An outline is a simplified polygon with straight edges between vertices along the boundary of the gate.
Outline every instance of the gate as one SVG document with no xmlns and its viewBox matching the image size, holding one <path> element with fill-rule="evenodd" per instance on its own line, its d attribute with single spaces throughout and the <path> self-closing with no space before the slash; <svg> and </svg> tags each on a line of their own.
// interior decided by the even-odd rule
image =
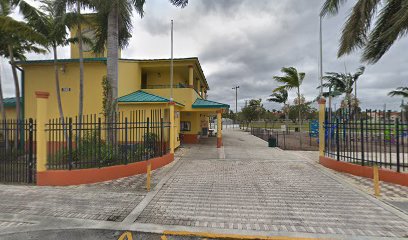
<svg viewBox="0 0 408 240">
<path fill-rule="evenodd" d="M 0 183 L 17 183 L 34 184 L 36 181 L 36 158 L 35 149 L 36 135 L 36 122 L 32 119 L 20 121 L 14 120 L 0 120 Z"/>
</svg>

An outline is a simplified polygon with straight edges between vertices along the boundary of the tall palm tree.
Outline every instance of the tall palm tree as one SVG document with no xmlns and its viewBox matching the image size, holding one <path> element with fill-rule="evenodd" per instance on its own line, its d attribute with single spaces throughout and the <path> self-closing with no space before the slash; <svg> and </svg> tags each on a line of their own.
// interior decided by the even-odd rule
<svg viewBox="0 0 408 240">
<path fill-rule="evenodd" d="M 91 6 L 97 13 L 97 28 L 95 33 L 96 37 L 95 50 L 97 52 L 103 52 L 107 47 L 107 79 L 110 84 L 111 92 L 110 96 L 112 99 L 113 106 L 107 106 L 114 111 L 117 109 L 117 104 L 116 100 L 118 96 L 118 49 L 126 47 L 131 36 L 132 23 L 131 19 L 133 8 L 142 18 L 144 15 L 144 9 L 145 0 L 127 0 L 103 1 L 93 0 Z M 188 0 L 168 0 L 174 5 L 178 7 L 184 7 L 188 4 Z M 107 112 L 112 112 L 112 110 L 108 110 Z"/>
<path fill-rule="evenodd" d="M 67 19 L 65 15 L 61 15 L 57 13 L 56 6 L 52 0 L 41 0 L 42 5 L 40 7 L 40 11 L 34 8 L 26 3 L 22 3 L 20 7 L 21 11 L 25 17 L 28 22 L 28 25 L 32 26 L 35 30 L 45 36 L 47 40 L 46 47 L 51 47 L 53 53 L 54 61 L 55 87 L 57 99 L 59 114 L 60 118 L 63 123 L 64 119 L 64 116 L 61 98 L 58 65 L 57 47 L 62 45 L 66 45 L 68 41 L 66 29 Z"/>
<path fill-rule="evenodd" d="M 24 22 L 18 21 L 10 17 L 13 7 L 22 5 L 25 1 L 20 1 L 0 0 L 0 29 L 2 32 L 2 40 L 4 44 L 7 48 L 7 57 L 9 58 L 12 70 L 13 79 L 14 79 L 16 103 L 16 119 L 21 120 L 22 115 L 21 111 L 20 90 L 19 82 L 17 72 L 15 61 L 15 53 L 14 48 L 18 48 L 26 52 L 43 52 L 43 50 L 37 47 L 35 43 L 44 43 L 45 39 L 44 36 L 38 33 L 30 27 Z"/>
<path fill-rule="evenodd" d="M 278 92 L 282 90 L 283 89 L 287 90 L 296 89 L 297 91 L 297 98 L 301 100 L 301 96 L 300 87 L 305 77 L 305 73 L 301 72 L 298 72 L 296 68 L 292 67 L 283 67 L 281 70 L 282 73 L 284 73 L 284 76 L 273 76 L 273 79 L 279 83 L 283 84 L 283 85 L 275 89 L 274 92 Z M 302 120 L 301 113 L 301 101 L 298 101 L 297 106 L 298 104 L 299 130 L 301 133 L 301 124 Z M 302 140 L 300 136 L 300 146 L 302 146 Z"/>
<path fill-rule="evenodd" d="M 18 56 L 21 59 L 27 52 L 45 53 L 45 50 L 38 47 L 38 43 L 42 45 L 46 42 L 46 38 L 41 34 L 37 32 L 24 22 L 13 19 L 10 15 L 12 14 L 12 10 L 15 6 L 19 6 L 21 10 L 24 6 L 25 1 L 19 0 L 21 1 L 0 0 L 0 23 L 1 41 L 1 45 L 7 49 L 4 53 L 5 57 L 9 58 L 15 87 L 16 109 L 16 118 L 18 122 L 22 122 L 20 87 L 15 60 Z M 20 133 L 20 129 L 16 127 L 15 136 L 17 140 Z M 18 142 L 14 140 L 14 147 L 17 148 Z"/>
<path fill-rule="evenodd" d="M 288 97 L 288 93 L 286 89 L 280 89 L 279 91 L 275 92 L 273 92 L 267 100 L 271 102 L 274 102 L 284 104 L 283 109 L 285 116 L 285 127 L 287 132 L 288 130 L 288 112 L 289 108 L 287 104 Z"/>
<path fill-rule="evenodd" d="M 393 97 L 394 96 L 400 96 L 404 98 L 408 98 L 408 87 L 398 87 L 397 89 L 392 91 L 388 93 L 388 95 Z"/>
<path fill-rule="evenodd" d="M 76 27 L 76 43 L 78 44 L 79 66 L 79 98 L 78 115 L 78 119 L 79 127 L 81 127 L 82 120 L 83 116 L 83 107 L 84 103 L 83 99 L 84 93 L 84 66 L 83 47 L 84 39 L 82 29 L 82 25 L 85 21 L 85 17 L 81 13 L 81 9 L 86 8 L 92 6 L 91 1 L 93 0 L 55 0 L 54 7 L 56 12 L 56 16 L 60 17 L 65 15 L 68 27 Z M 72 8 L 73 12 L 67 12 Z"/>
<path fill-rule="evenodd" d="M 357 0 L 352 9 L 343 29 L 338 52 L 339 57 L 348 54 L 358 49 L 363 48 L 362 60 L 372 64 L 377 62 L 390 48 L 398 38 L 405 36 L 408 29 L 408 4 L 403 0 L 390 0 L 386 1 L 378 0 Z M 321 11 L 321 16 L 332 15 L 336 15 L 341 5 L 348 1 L 346 0 L 326 0 Z M 372 24 L 375 18 L 374 27 Z"/>
</svg>

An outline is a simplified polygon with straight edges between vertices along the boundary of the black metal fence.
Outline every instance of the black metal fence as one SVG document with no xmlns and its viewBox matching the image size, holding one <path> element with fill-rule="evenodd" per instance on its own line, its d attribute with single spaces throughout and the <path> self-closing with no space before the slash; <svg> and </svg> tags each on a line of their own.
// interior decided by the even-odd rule
<svg viewBox="0 0 408 240">
<path fill-rule="evenodd" d="M 309 128 L 302 132 L 288 131 L 283 131 L 278 129 L 259 127 L 251 127 L 250 130 L 252 135 L 256 136 L 266 141 L 270 138 L 273 138 L 276 142 L 276 146 L 284 150 L 293 150 L 318 151 L 318 141 L 317 137 L 313 135 Z"/>
<path fill-rule="evenodd" d="M 35 151 L 36 133 L 36 122 L 32 119 L 21 121 L 8 119 L 0 121 L 0 182 L 11 183 L 36 183 L 36 155 Z"/>
<path fill-rule="evenodd" d="M 110 121 L 95 115 L 88 115 L 83 117 L 81 122 L 78 118 L 68 118 L 63 121 L 59 119 L 50 120 L 46 127 L 48 134 L 48 169 L 77 169 L 101 167 L 125 164 L 141 161 L 143 161 L 169 153 L 170 123 L 165 120 L 164 113 L 159 109 L 156 110 L 141 110 L 133 111 L 128 114 L 119 113 L 115 114 L 114 119 Z"/>
<path fill-rule="evenodd" d="M 397 171 L 397 172 L 408 171 L 408 123 L 405 119 L 404 113 L 397 113 L 389 111 L 378 111 L 368 110 L 361 112 L 348 113 L 347 110 L 340 110 L 330 116 L 328 110 L 326 113 L 327 118 L 325 124 L 325 155 L 339 161 L 343 161 L 366 166 L 370 166 L 375 165 Z"/>
</svg>

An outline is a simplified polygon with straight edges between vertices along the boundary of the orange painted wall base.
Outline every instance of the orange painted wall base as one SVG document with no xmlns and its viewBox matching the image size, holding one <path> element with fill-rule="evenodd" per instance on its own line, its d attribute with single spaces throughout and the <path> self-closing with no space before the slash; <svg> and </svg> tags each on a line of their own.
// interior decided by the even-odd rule
<svg viewBox="0 0 408 240">
<path fill-rule="evenodd" d="M 222 143 L 222 138 L 218 138 L 217 136 L 217 148 L 221 148 L 223 144 Z"/>
<path fill-rule="evenodd" d="M 198 144 L 199 142 L 199 138 L 197 134 L 183 134 L 183 138 L 182 142 L 188 144 Z"/>
<path fill-rule="evenodd" d="M 331 169 L 335 170 L 339 172 L 343 172 L 358 176 L 369 178 L 373 179 L 373 168 L 371 167 L 365 166 L 339 161 L 328 157 L 324 157 L 320 156 L 319 159 L 319 163 L 324 166 Z M 379 168 L 379 177 L 380 181 L 388 182 L 405 186 L 408 186 L 408 173 L 400 173 L 393 171 L 385 169 Z"/>
<path fill-rule="evenodd" d="M 132 163 L 125 165 L 121 165 L 99 168 L 84 169 L 70 170 L 50 170 L 43 172 L 37 172 L 37 186 L 64 186 L 86 184 L 94 183 L 116 179 L 146 173 L 147 169 L 147 162 L 151 163 L 152 170 L 159 168 L 168 164 L 174 160 L 174 154 L 167 154 L 160 157 L 154 158 L 147 161 Z"/>
</svg>

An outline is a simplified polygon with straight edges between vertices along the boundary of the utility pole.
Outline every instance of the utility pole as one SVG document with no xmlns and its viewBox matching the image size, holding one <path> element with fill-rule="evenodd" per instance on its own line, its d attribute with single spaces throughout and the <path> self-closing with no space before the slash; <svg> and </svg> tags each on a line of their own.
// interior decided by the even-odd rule
<svg viewBox="0 0 408 240">
<path fill-rule="evenodd" d="M 235 123 L 235 119 L 237 116 L 238 111 L 237 110 L 238 106 L 237 108 L 237 94 L 239 87 L 240 86 L 236 86 L 231 89 L 235 89 L 235 94 L 236 92 L 235 97 L 235 106 L 236 104 L 235 108 L 236 106 L 235 111 L 236 109 L 235 114 L 234 122 L 233 127 Z"/>
</svg>

